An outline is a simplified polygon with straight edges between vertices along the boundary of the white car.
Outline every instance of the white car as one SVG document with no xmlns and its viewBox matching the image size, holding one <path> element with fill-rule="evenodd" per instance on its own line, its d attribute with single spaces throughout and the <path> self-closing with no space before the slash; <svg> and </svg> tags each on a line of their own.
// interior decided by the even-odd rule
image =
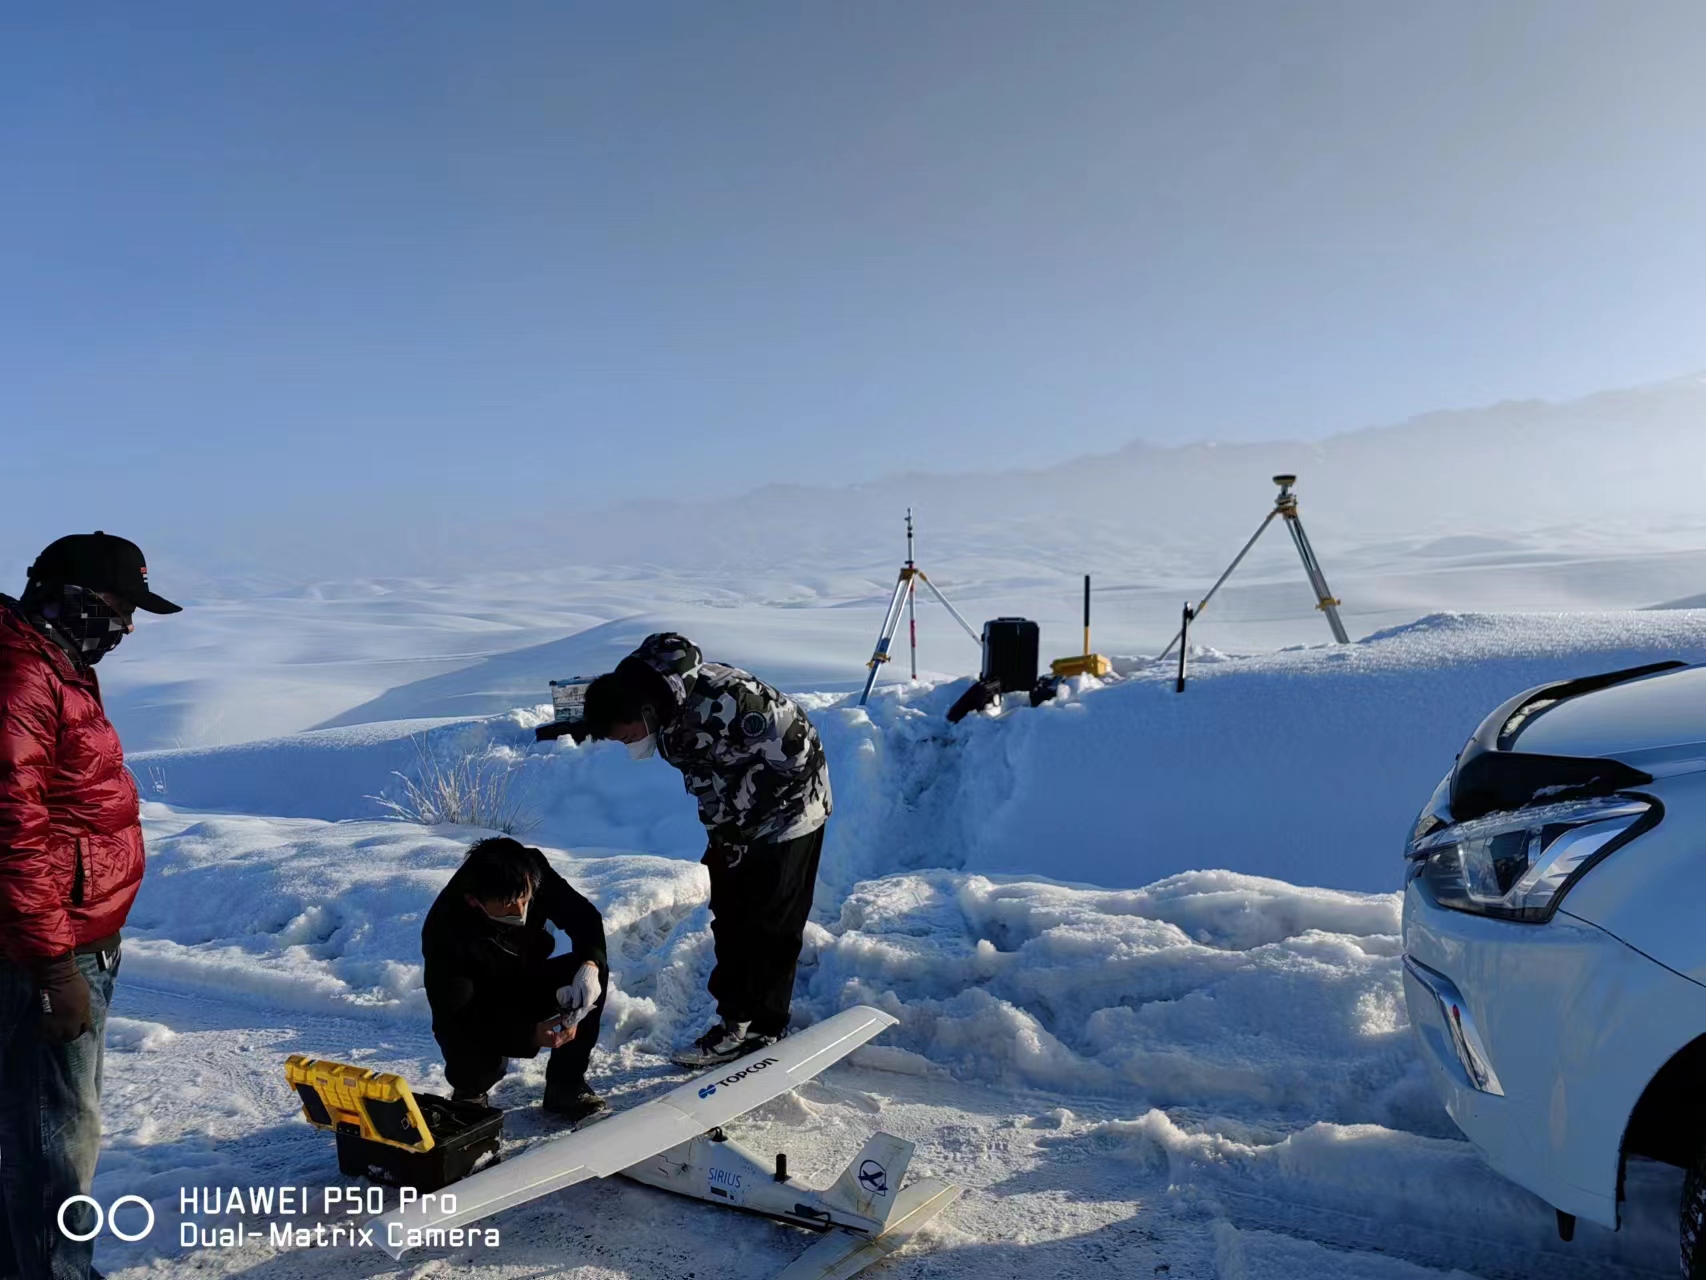
<svg viewBox="0 0 1706 1280">
<path fill-rule="evenodd" d="M 1638 1154 L 1688 1169 L 1680 1208 L 1683 1276 L 1706 1278 L 1706 952 L 1706 668 L 1669 663 L 1543 686 L 1506 701 L 1481 724 L 1418 819 L 1408 847 L 1403 929 L 1406 1003 L 1420 1046 L 1449 1114 L 1495 1169 L 1556 1207 L 1561 1236 L 1570 1240 L 1578 1218 L 1617 1228 L 1626 1159 Z"/>
</svg>

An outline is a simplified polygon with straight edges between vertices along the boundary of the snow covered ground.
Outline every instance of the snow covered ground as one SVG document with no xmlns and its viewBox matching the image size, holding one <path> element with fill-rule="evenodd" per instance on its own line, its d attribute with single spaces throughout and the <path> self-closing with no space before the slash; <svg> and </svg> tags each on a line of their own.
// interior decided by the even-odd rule
<svg viewBox="0 0 1706 1280">
<path fill-rule="evenodd" d="M 1706 658 L 1706 615 L 1675 610 L 1587 615 L 1435 615 L 1345 648 L 1317 646 L 1252 657 L 1201 654 L 1186 695 L 1171 692 L 1170 669 L 1132 660 L 1120 681 L 1083 684 L 1054 706 L 1014 706 L 949 727 L 940 716 L 964 681 L 889 690 L 862 711 L 842 692 L 808 695 L 832 757 L 838 806 L 798 983 L 797 1015 L 811 1021 L 861 1000 L 889 1010 L 901 1023 L 823 1079 L 741 1121 L 737 1135 L 758 1151 L 787 1150 L 795 1173 L 824 1184 L 878 1126 L 919 1143 L 914 1169 L 956 1180 L 969 1194 L 881 1274 L 981 1278 L 1095 1274 L 1214 1278 L 1655 1277 L 1673 1273 L 1677 1173 L 1651 1165 L 1632 1170 L 1626 1229 L 1558 1243 L 1550 1209 L 1487 1170 L 1440 1109 L 1411 1047 L 1400 990 L 1399 847 L 1408 821 L 1479 716 L 1504 695 L 1540 680 L 1669 656 Z M 444 1087 L 421 992 L 417 934 L 426 908 L 478 831 L 383 820 L 379 803 L 425 756 L 507 770 L 536 842 L 607 915 L 614 985 L 595 1075 L 619 1107 L 677 1083 L 662 1054 L 706 1021 L 710 940 L 697 823 L 672 771 L 609 747 L 532 743 L 537 706 L 498 717 L 366 723 L 240 745 L 138 753 L 151 865 L 128 932 L 108 1065 L 108 1135 L 96 1196 L 142 1195 L 161 1223 L 148 1242 L 101 1245 L 100 1264 L 121 1276 L 764 1276 L 805 1248 L 801 1232 L 618 1182 L 587 1184 L 501 1216 L 501 1249 L 424 1252 L 399 1265 L 370 1250 L 180 1249 L 181 1188 L 337 1183 L 331 1140 L 302 1122 L 281 1070 L 288 1053 L 351 1059 Z M 500 1085 L 511 1141 L 541 1137 L 539 1060 Z"/>
</svg>

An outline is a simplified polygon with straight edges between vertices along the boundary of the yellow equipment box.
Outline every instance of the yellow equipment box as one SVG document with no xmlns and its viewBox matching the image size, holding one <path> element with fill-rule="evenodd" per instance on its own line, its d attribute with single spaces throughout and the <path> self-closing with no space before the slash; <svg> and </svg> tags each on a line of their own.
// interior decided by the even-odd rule
<svg viewBox="0 0 1706 1280">
<path fill-rule="evenodd" d="M 312 1124 L 335 1134 L 340 1172 L 428 1193 L 460 1179 L 499 1155 L 504 1112 L 479 1102 L 451 1100 L 430 1094 L 415 1095 L 402 1076 L 294 1054 L 286 1061 L 286 1076 L 302 1102 L 304 1117 Z"/>
<path fill-rule="evenodd" d="M 1084 654 L 1052 661 L 1050 665 L 1052 672 L 1056 677 L 1063 678 L 1082 675 L 1089 675 L 1099 678 L 1106 677 L 1111 671 L 1111 661 L 1103 655 L 1094 653 Z"/>
<path fill-rule="evenodd" d="M 1083 584 L 1083 654 L 1051 661 L 1050 667 L 1054 676 L 1060 679 L 1085 675 L 1101 678 L 1111 674 L 1111 663 L 1107 657 L 1091 651 L 1091 577 L 1086 573 Z"/>
<path fill-rule="evenodd" d="M 301 1099 L 305 1117 L 311 1124 L 335 1133 L 354 1133 L 365 1139 L 421 1153 L 433 1149 L 435 1139 L 406 1081 L 400 1075 L 379 1072 L 329 1060 L 316 1060 L 296 1053 L 288 1058 L 285 1067 L 286 1077 Z"/>
</svg>

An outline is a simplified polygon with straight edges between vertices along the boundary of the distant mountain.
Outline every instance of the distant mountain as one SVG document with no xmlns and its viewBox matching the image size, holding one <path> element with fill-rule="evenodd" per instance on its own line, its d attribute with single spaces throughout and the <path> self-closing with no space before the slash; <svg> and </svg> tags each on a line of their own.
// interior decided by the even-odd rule
<svg viewBox="0 0 1706 1280">
<path fill-rule="evenodd" d="M 1271 506 L 1273 473 L 1295 472 L 1306 522 L 1316 539 L 1362 546 L 1384 539 L 1422 540 L 1554 531 L 1567 544 L 1594 544 L 1607 537 L 1706 525 L 1706 374 L 1557 404 L 1531 400 L 1436 414 L 1311 442 L 1205 443 L 1168 449 L 1137 442 L 1109 455 L 1073 458 L 1047 469 L 1023 472 L 975 469 L 956 475 L 903 475 L 862 486 L 780 486 L 692 501 L 627 504 L 607 513 L 541 522 L 541 527 L 581 554 L 625 562 L 849 565 L 896 560 L 905 505 L 917 508 L 923 557 L 1001 556 L 1058 568 L 1057 562 L 1083 563 L 1086 548 L 1162 563 L 1224 559 Z"/>
<path fill-rule="evenodd" d="M 1196 574 L 1225 560 L 1272 505 L 1274 472 L 1296 472 L 1306 522 L 1318 543 L 1343 547 L 1542 532 L 1558 546 L 1594 546 L 1706 526 L 1700 480 L 1706 473 L 1706 374 L 1564 402 L 1513 401 L 1476 409 L 1429 413 L 1398 424 L 1308 441 L 1158 446 L 1137 442 L 1108 455 L 1066 458 L 1051 468 L 1013 472 L 970 457 L 962 474 L 898 474 L 875 483 L 770 485 L 605 507 L 575 489 L 571 465 L 541 458 L 537 485 L 524 492 L 473 493 L 453 505 L 383 494 L 343 510 L 294 515 L 258 507 L 255 525 L 176 569 L 216 594 L 233 574 L 284 589 L 317 578 L 520 570 L 567 564 L 658 566 L 691 571 L 869 572 L 900 560 L 904 509 L 917 509 L 920 557 L 926 565 L 967 564 L 982 578 L 1065 571 L 1092 558 L 1137 575 L 1181 568 Z"/>
</svg>

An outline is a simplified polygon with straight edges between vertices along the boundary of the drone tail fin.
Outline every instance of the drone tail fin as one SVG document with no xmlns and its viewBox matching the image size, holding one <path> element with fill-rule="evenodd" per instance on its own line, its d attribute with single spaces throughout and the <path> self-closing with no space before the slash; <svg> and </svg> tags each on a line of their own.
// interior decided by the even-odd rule
<svg viewBox="0 0 1706 1280">
<path fill-rule="evenodd" d="M 884 1132 L 877 1132 L 863 1147 L 833 1185 L 822 1195 L 825 1202 L 857 1215 L 886 1223 L 894 1208 L 906 1170 L 915 1149 L 914 1144 Z"/>
</svg>

